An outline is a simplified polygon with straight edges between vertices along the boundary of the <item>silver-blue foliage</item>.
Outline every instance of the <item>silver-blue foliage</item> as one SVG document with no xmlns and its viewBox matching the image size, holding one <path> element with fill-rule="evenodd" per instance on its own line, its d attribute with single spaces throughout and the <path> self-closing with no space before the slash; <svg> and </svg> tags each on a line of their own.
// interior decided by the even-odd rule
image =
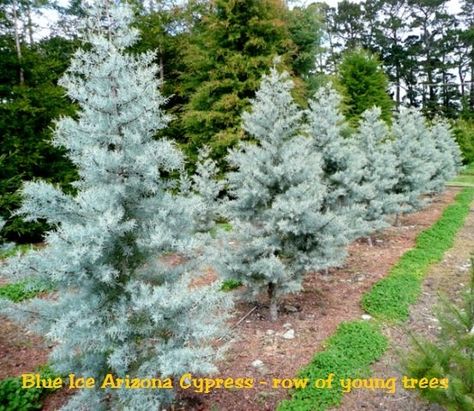
<svg viewBox="0 0 474 411">
<path fill-rule="evenodd" d="M 54 344 L 51 356 L 52 365 L 60 373 L 95 377 L 98 382 L 109 372 L 118 376 L 163 377 L 178 376 L 185 372 L 207 374 L 216 371 L 215 361 L 220 352 L 211 342 L 224 333 L 226 313 L 230 305 L 229 297 L 216 289 L 217 285 L 195 286 L 192 281 L 199 272 L 199 259 L 195 256 L 202 240 L 194 234 L 196 217 L 205 202 L 189 193 L 180 194 L 175 181 L 165 177 L 183 170 L 183 157 L 170 141 L 153 139 L 156 132 L 167 126 L 168 118 L 161 109 L 164 99 L 159 92 L 153 54 L 131 55 L 125 51 L 137 38 L 138 33 L 130 27 L 132 13 L 129 7 L 102 0 L 90 4 L 86 21 L 86 40 L 91 47 L 77 51 L 61 83 L 80 108 L 77 118 L 63 118 L 57 122 L 53 143 L 64 148 L 78 169 L 77 195 L 69 195 L 44 182 L 29 182 L 23 190 L 24 202 L 19 212 L 29 220 L 44 219 L 57 227 L 45 236 L 46 247 L 32 251 L 22 258 L 14 258 L 3 268 L 11 278 L 30 276 L 53 282 L 58 291 L 54 298 L 33 300 L 7 309 L 7 313 L 46 335 Z M 64 409 L 121 409 L 136 410 L 157 409 L 170 400 L 173 390 L 159 389 L 113 390 L 97 388 L 80 391 Z"/>
<path fill-rule="evenodd" d="M 431 192 L 438 193 L 442 192 L 445 186 L 445 183 L 455 177 L 461 168 L 462 162 L 462 156 L 460 148 L 454 138 L 449 124 L 446 120 L 440 119 L 436 119 L 430 128 L 429 133 L 429 137 L 431 141 L 430 148 L 437 151 L 435 166 L 436 166 L 435 172 L 430 181 L 429 188 Z"/>
<path fill-rule="evenodd" d="M 399 205 L 402 199 L 400 195 L 393 192 L 394 187 L 398 180 L 397 169 L 398 164 L 397 159 L 393 151 L 393 143 L 389 138 L 389 129 L 385 122 L 381 119 L 381 111 L 377 106 L 364 112 L 358 130 L 353 137 L 355 142 L 366 158 L 364 169 L 363 184 L 367 185 L 371 188 L 370 195 L 366 197 L 365 201 L 366 209 L 365 219 L 369 228 L 369 233 L 379 230 L 387 226 L 386 217 L 391 214 L 396 214 L 399 210 Z"/>
<path fill-rule="evenodd" d="M 314 97 L 309 103 L 309 109 L 306 114 L 308 119 L 307 132 L 312 140 L 315 155 L 321 155 L 324 181 L 328 188 L 328 195 L 325 201 L 325 207 L 338 215 L 340 219 L 345 219 L 345 234 L 347 243 L 371 231 L 365 220 L 366 210 L 365 200 L 373 196 L 372 187 L 364 182 L 365 168 L 367 161 L 363 153 L 352 139 L 345 139 L 343 135 L 346 127 L 345 120 L 340 110 L 341 96 L 329 85 L 320 88 Z"/>
<path fill-rule="evenodd" d="M 269 74 L 263 78 L 250 112 L 243 114 L 243 128 L 256 141 L 242 144 L 228 155 L 228 161 L 235 170 L 229 173 L 227 179 L 230 198 L 225 208 L 225 215 L 233 227 L 232 231 L 221 239 L 223 246 L 217 250 L 217 267 L 224 277 L 240 280 L 254 297 L 262 291 L 268 291 L 271 302 L 271 318 L 277 317 L 277 299 L 281 295 L 301 289 L 303 275 L 311 271 L 338 264 L 344 256 L 346 242 L 344 220 L 324 207 L 328 192 L 323 182 L 320 156 L 314 153 L 312 141 L 300 133 L 302 113 L 292 99 L 291 92 L 293 85 L 287 73 L 279 73 L 274 67 Z"/>
<path fill-rule="evenodd" d="M 425 120 L 421 112 L 414 108 L 406 108 L 402 107 L 396 117 L 392 127 L 392 134 L 395 140 L 394 145 L 394 152 L 397 158 L 397 172 L 399 179 L 394 189 L 395 193 L 401 195 L 400 212 L 407 213 L 415 211 L 419 209 L 426 203 L 422 196 L 430 191 L 430 181 L 436 170 L 437 153 L 433 149 L 429 136 L 429 131 Z"/>
</svg>

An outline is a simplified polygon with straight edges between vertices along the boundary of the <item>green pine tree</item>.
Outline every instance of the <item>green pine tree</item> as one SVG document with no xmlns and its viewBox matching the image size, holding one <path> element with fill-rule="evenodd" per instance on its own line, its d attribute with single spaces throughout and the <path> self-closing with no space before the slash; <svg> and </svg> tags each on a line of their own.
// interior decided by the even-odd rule
<svg viewBox="0 0 474 411">
<path fill-rule="evenodd" d="M 387 76 L 383 71 L 377 58 L 373 55 L 363 50 L 350 51 L 346 53 L 339 67 L 339 81 L 343 87 L 344 99 L 344 109 L 346 117 L 355 125 L 361 118 L 363 112 L 376 106 L 381 109 L 381 118 L 387 122 L 391 122 L 391 112 L 393 105 L 393 101 L 387 92 L 389 85 Z"/>
<path fill-rule="evenodd" d="M 281 66 L 294 74 L 302 76 L 313 67 L 307 55 L 315 48 L 320 37 L 318 24 L 314 24 L 312 32 L 307 26 L 309 21 L 315 21 L 314 13 L 298 10 L 292 15 L 282 0 L 216 0 L 210 4 L 210 9 L 194 27 L 184 58 L 187 70 L 182 76 L 182 95 L 189 95 L 189 100 L 180 114 L 182 127 L 186 136 L 186 148 L 193 164 L 197 158 L 199 149 L 205 145 L 211 146 L 213 158 L 223 160 L 227 153 L 228 148 L 233 146 L 245 136 L 241 126 L 241 114 L 249 105 L 259 85 L 262 74 L 267 71 L 276 55 L 282 56 Z M 301 80 L 297 81 L 296 94 L 301 94 L 304 87 Z M 299 16 L 299 20 L 304 20 L 305 26 L 296 27 L 295 20 Z M 296 65 L 292 71 L 292 61 Z"/>
</svg>

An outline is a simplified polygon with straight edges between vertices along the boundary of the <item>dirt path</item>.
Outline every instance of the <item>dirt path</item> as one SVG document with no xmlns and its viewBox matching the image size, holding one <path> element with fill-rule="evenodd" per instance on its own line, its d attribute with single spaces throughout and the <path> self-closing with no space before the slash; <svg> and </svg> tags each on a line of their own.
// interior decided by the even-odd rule
<svg viewBox="0 0 474 411">
<path fill-rule="evenodd" d="M 404 325 L 410 330 L 434 341 L 440 329 L 434 314 L 439 302 L 438 293 L 440 292 L 445 295 L 452 301 L 460 301 L 462 293 L 469 281 L 470 267 L 470 254 L 474 252 L 474 205 L 471 205 L 471 210 L 464 226 L 456 236 L 454 246 L 445 253 L 443 261 L 431 267 L 424 281 L 419 301 L 411 307 L 409 321 Z M 354 391 L 344 397 L 343 404 L 336 410 L 341 411 L 367 410 L 388 411 L 436 411 L 444 409 L 439 406 L 426 403 L 419 398 L 415 391 L 402 389 L 399 382 L 395 395 L 381 391 L 372 391 L 364 390 Z M 399 351 L 406 351 L 411 342 L 401 326 L 385 326 L 384 333 L 390 340 L 391 347 L 381 360 L 372 367 L 372 376 L 382 378 L 397 377 L 398 382 L 403 374 L 399 371 Z"/>
</svg>

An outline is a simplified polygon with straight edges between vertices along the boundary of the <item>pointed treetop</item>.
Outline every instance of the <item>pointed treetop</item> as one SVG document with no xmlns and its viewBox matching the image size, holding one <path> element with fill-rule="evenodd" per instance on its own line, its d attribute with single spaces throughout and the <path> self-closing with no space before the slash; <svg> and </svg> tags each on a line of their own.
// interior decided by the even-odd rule
<svg viewBox="0 0 474 411">
<path fill-rule="evenodd" d="M 264 76 L 259 89 L 256 93 L 256 97 L 252 102 L 252 111 L 243 113 L 243 126 L 244 130 L 257 139 L 263 142 L 282 143 L 288 136 L 288 130 L 292 130 L 297 129 L 303 115 L 293 100 L 291 93 L 294 85 L 288 73 L 284 71 L 280 73 L 274 65 L 271 69 L 269 74 Z"/>
<path fill-rule="evenodd" d="M 313 137 L 315 143 L 318 148 L 325 147 L 329 142 L 334 141 L 339 137 L 344 122 L 344 118 L 340 109 L 342 98 L 339 94 L 333 87 L 331 83 L 318 89 L 314 97 L 309 103 L 310 110 L 308 112 L 310 133 Z"/>
<path fill-rule="evenodd" d="M 355 135 L 360 139 L 359 145 L 365 150 L 384 142 L 388 136 L 389 130 L 387 124 L 381 117 L 382 113 L 380 107 L 374 107 L 362 113 L 358 133 Z"/>
<path fill-rule="evenodd" d="M 138 40 L 139 34 L 138 30 L 130 27 L 133 21 L 133 12 L 130 6 L 126 2 L 107 0 L 89 0 L 85 2 L 86 18 L 83 23 L 81 29 L 83 31 L 86 41 L 98 47 L 106 47 L 108 43 L 103 40 L 107 39 L 109 43 L 119 50 L 122 50 L 132 45 Z"/>
</svg>

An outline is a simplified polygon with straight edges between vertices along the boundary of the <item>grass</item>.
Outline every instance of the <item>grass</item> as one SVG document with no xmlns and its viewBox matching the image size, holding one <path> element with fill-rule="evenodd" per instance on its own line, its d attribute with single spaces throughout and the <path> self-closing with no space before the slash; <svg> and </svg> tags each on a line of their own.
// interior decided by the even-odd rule
<svg viewBox="0 0 474 411">
<path fill-rule="evenodd" d="M 462 226 L 469 212 L 471 203 L 474 199 L 474 189 L 464 189 L 456 198 L 455 203 L 447 207 L 438 221 L 432 226 L 417 236 L 415 248 L 405 253 L 390 271 L 387 277 L 376 283 L 370 291 L 362 297 L 362 306 L 369 314 L 385 320 L 398 321 L 405 321 L 408 317 L 410 304 L 415 302 L 420 292 L 423 278 L 431 264 L 441 261 L 444 252 L 452 246 L 456 233 Z"/>
<path fill-rule="evenodd" d="M 474 175 L 474 162 L 472 163 L 465 167 L 467 168 L 463 170 L 462 174 L 467 174 Z"/>
<path fill-rule="evenodd" d="M 466 187 L 474 187 L 474 163 L 472 163 L 465 168 L 461 173 L 450 182 L 449 181 L 448 185 L 452 185 Z"/>
<path fill-rule="evenodd" d="M 8 258 L 15 255 L 19 253 L 22 254 L 26 253 L 34 247 L 32 244 L 20 244 L 14 246 L 10 248 L 6 248 L 5 250 L 0 250 L 0 259 L 3 259 Z"/>
<path fill-rule="evenodd" d="M 4 298 L 10 300 L 14 302 L 20 302 L 24 300 L 32 298 L 42 292 L 51 290 L 51 288 L 43 284 L 40 284 L 31 280 L 24 280 L 19 282 L 8 284 L 0 286 L 0 298 Z"/>
<path fill-rule="evenodd" d="M 214 239 L 219 231 L 223 231 L 228 232 L 232 231 L 232 226 L 230 223 L 224 222 L 220 222 L 222 223 L 216 223 L 214 227 L 210 230 L 210 234 Z"/>
<path fill-rule="evenodd" d="M 344 394 L 339 382 L 340 378 L 354 378 L 366 376 L 366 372 L 371 363 L 380 358 L 388 347 L 388 341 L 380 332 L 377 325 L 364 321 L 354 321 L 341 323 L 333 336 L 327 340 L 325 350 L 316 354 L 311 362 L 298 373 L 298 378 L 309 378 L 309 383 L 306 388 L 294 390 L 291 399 L 282 401 L 279 405 L 278 411 L 310 411 L 323 410 L 339 404 Z M 313 383 L 318 379 L 326 379 L 330 373 L 335 374 L 331 388 L 316 388 Z"/>
<path fill-rule="evenodd" d="M 223 282 L 221 288 L 222 291 L 231 291 L 238 288 L 242 286 L 242 282 L 241 282 L 238 280 L 233 279 L 229 279 L 224 281 Z"/>
</svg>

